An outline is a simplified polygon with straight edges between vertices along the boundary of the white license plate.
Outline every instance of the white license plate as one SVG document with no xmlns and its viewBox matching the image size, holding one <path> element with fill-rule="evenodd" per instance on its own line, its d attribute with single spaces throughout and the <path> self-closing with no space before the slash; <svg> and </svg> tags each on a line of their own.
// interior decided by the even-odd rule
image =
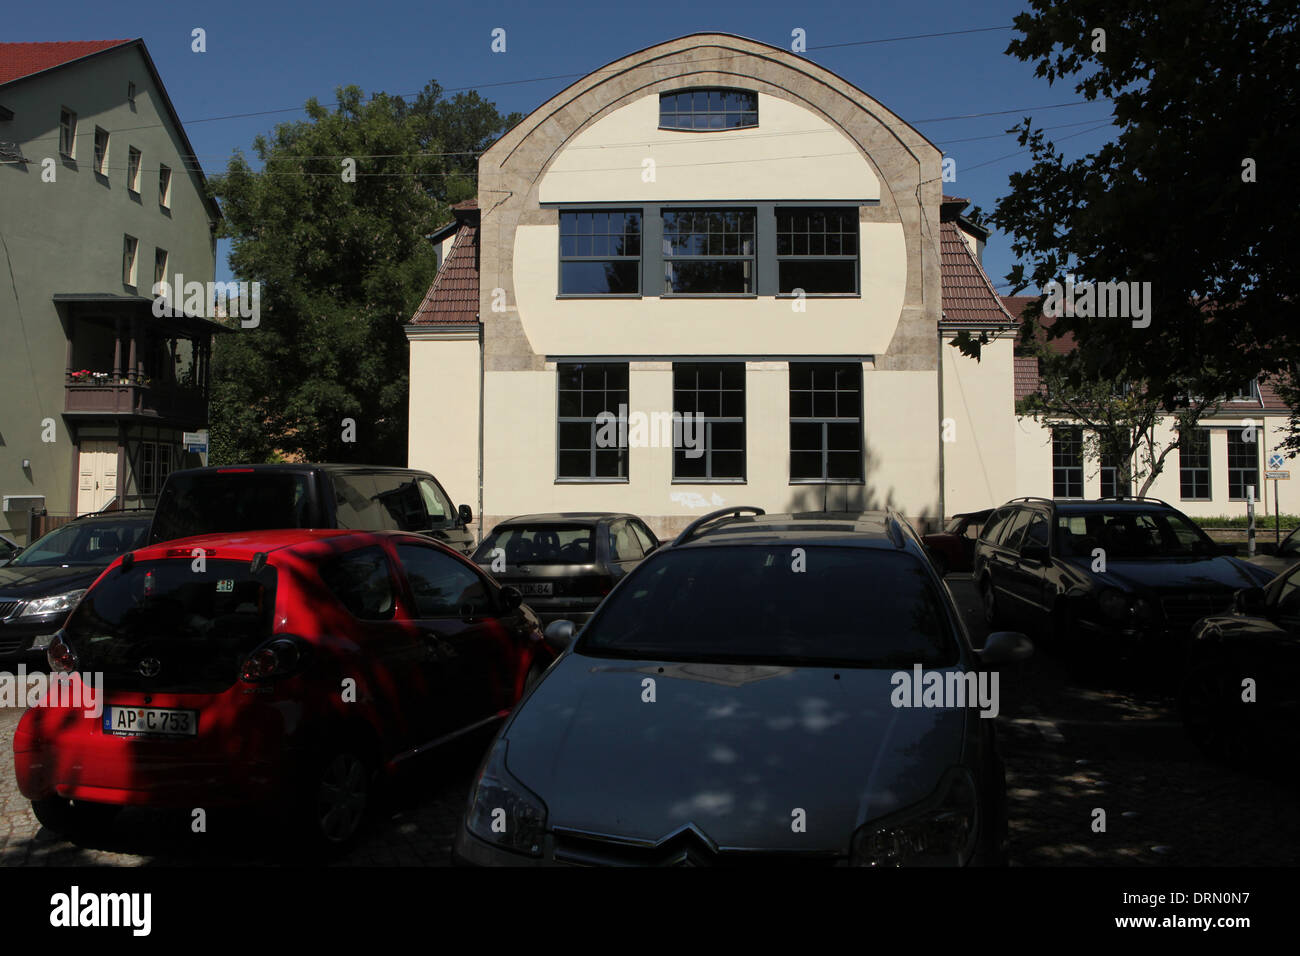
<svg viewBox="0 0 1300 956">
<path fill-rule="evenodd" d="M 114 705 L 105 707 L 103 718 L 103 731 L 108 734 L 126 736 L 152 735 L 163 736 L 196 736 L 198 712 L 193 710 L 185 710 Z"/>
<path fill-rule="evenodd" d="M 553 583 L 548 582 L 546 583 L 527 583 L 518 585 L 521 594 L 525 596 L 553 596 Z"/>
</svg>

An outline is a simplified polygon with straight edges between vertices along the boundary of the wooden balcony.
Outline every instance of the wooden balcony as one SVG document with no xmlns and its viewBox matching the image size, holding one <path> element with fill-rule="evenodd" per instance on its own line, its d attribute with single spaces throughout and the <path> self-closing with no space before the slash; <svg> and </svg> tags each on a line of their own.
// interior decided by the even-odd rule
<svg viewBox="0 0 1300 956">
<path fill-rule="evenodd" d="M 125 376 L 77 377 L 68 372 L 65 390 L 65 414 L 77 416 L 154 420 L 187 428 L 197 428 L 206 423 L 207 399 L 205 390 L 199 387 L 159 386 L 131 380 Z"/>
</svg>

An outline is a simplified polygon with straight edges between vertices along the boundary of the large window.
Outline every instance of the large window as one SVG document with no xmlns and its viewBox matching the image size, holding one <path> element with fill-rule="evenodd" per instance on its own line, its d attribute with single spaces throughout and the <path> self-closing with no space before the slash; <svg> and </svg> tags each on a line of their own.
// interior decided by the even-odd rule
<svg viewBox="0 0 1300 956">
<path fill-rule="evenodd" d="M 826 363 L 790 363 L 790 422 L 791 482 L 859 481 L 863 480 L 862 441 L 862 368 L 860 364 L 841 365 Z"/>
<path fill-rule="evenodd" d="M 674 425 L 673 478 L 677 480 L 744 480 L 746 460 L 745 397 L 745 367 L 743 363 L 720 363 L 698 364 L 674 363 L 673 411 L 681 417 L 680 427 Z M 700 416 L 702 428 L 698 427 L 696 415 Z"/>
<path fill-rule="evenodd" d="M 809 294 L 855 294 L 858 290 L 858 208 L 777 208 L 776 213 L 776 249 L 778 276 L 778 289 L 781 294 L 793 294 L 797 289 Z"/>
<path fill-rule="evenodd" d="M 159 494 L 172 468 L 173 458 L 173 447 L 170 443 L 147 441 L 141 441 L 140 446 L 140 469 L 137 477 L 139 494 L 148 497 Z"/>
<path fill-rule="evenodd" d="M 1258 501 L 1261 493 L 1259 482 L 1259 454 L 1258 429 L 1251 429 L 1251 441 L 1245 440 L 1246 428 L 1231 428 L 1227 430 L 1229 495 L 1230 500 L 1245 500 L 1247 496 L 1247 488 L 1251 486 L 1255 487 L 1255 497 Z"/>
<path fill-rule="evenodd" d="M 1192 428 L 1181 434 L 1179 443 L 1180 495 L 1183 500 L 1207 500 L 1211 499 L 1210 446 L 1209 428 Z"/>
<path fill-rule="evenodd" d="M 575 363 L 558 365 L 558 438 L 557 479 L 626 480 L 628 476 L 626 428 L 611 420 L 625 412 L 628 401 L 628 365 L 624 363 Z"/>
<path fill-rule="evenodd" d="M 751 209 L 679 209 L 663 211 L 664 294 L 752 294 L 754 290 L 755 252 L 755 211 Z"/>
<path fill-rule="evenodd" d="M 1083 486 L 1083 443 L 1082 428 L 1075 426 L 1060 426 L 1052 428 L 1053 487 L 1053 496 L 1059 498 L 1082 498 L 1084 493 Z"/>
<path fill-rule="evenodd" d="M 560 212 L 560 293 L 566 295 L 639 295 L 641 286 L 641 210 L 576 210 Z"/>
<path fill-rule="evenodd" d="M 1122 477 L 1118 466 L 1119 456 L 1103 443 L 1100 452 L 1100 471 L 1101 497 L 1118 497 L 1131 495 L 1131 480 Z"/>
<path fill-rule="evenodd" d="M 663 93 L 660 96 L 660 127 L 665 129 L 698 131 L 756 127 L 758 123 L 758 98 L 756 92 L 726 89 L 698 89 Z"/>
</svg>

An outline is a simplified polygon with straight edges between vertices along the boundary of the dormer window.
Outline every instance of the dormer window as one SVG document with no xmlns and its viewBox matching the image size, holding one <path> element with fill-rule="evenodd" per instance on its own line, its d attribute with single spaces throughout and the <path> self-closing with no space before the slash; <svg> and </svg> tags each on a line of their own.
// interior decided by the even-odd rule
<svg viewBox="0 0 1300 956">
<path fill-rule="evenodd" d="M 660 129 L 701 131 L 748 128 L 758 126 L 758 101 L 756 92 L 721 88 L 710 88 L 668 92 L 660 94 Z"/>
</svg>

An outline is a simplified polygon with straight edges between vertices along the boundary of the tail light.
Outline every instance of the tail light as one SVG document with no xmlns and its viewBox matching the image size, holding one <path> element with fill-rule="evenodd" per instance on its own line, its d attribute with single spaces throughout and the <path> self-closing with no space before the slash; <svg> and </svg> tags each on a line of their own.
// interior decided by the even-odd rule
<svg viewBox="0 0 1300 956">
<path fill-rule="evenodd" d="M 281 636 L 264 643 L 248 655 L 241 668 L 240 680 L 250 683 L 262 683 L 277 680 L 299 673 L 306 667 L 310 654 L 310 644 L 295 636 Z"/>
<path fill-rule="evenodd" d="M 64 639 L 64 633 L 60 629 L 53 637 L 47 651 L 47 660 L 52 672 L 71 673 L 77 669 L 78 662 L 77 655 Z"/>
</svg>

